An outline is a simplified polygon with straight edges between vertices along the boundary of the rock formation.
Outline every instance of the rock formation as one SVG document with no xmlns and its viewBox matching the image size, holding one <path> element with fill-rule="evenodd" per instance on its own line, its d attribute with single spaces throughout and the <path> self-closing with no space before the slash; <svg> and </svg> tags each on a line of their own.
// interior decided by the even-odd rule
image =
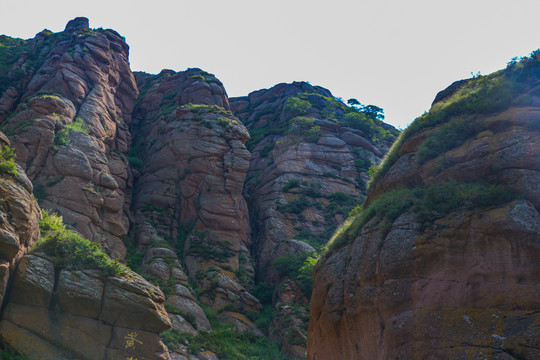
<svg viewBox="0 0 540 360">
<path fill-rule="evenodd" d="M 38 205 L 32 195 L 32 184 L 21 168 L 12 163 L 14 171 L 7 170 L 11 161 L 5 156 L 9 142 L 4 134 L 0 133 L 3 150 L 0 165 L 0 190 L 2 201 L 0 210 L 1 258 L 0 289 L 2 312 L 0 320 L 0 339 L 18 352 L 36 359 L 105 359 L 134 354 L 142 359 L 165 359 L 168 355 L 157 334 L 169 328 L 171 323 L 161 303 L 165 300 L 161 291 L 134 273 L 121 277 L 109 277 L 96 270 L 56 270 L 52 259 L 41 254 L 28 255 L 28 251 L 40 237 L 39 222 L 41 215 Z M 133 336 L 145 346 L 135 346 L 126 350 L 125 339 Z"/>
<path fill-rule="evenodd" d="M 378 163 L 397 133 L 392 127 L 336 100 L 328 90 L 302 82 L 296 82 L 291 84 L 279 84 L 270 89 L 256 91 L 246 97 L 230 99 L 233 112 L 239 117 L 249 130 L 252 137 L 248 144 L 252 156 L 244 190 L 249 207 L 254 241 L 253 248 L 258 280 L 272 286 L 275 291 L 274 306 L 281 315 L 273 317 L 275 323 L 270 330 L 270 335 L 283 343 L 286 350 L 290 355 L 299 358 L 304 358 L 310 291 L 310 279 L 299 282 L 295 274 L 285 271 L 298 261 L 300 266 L 307 256 L 320 249 L 336 228 L 346 217 L 351 209 L 362 202 L 365 195 L 365 183 L 368 179 L 367 171 L 370 166 Z"/>
<path fill-rule="evenodd" d="M 162 304 L 165 299 L 162 292 L 135 273 L 131 273 L 123 277 L 107 277 L 97 270 L 63 270 L 55 272 L 53 262 L 45 256 L 37 254 L 23 257 L 14 278 L 10 298 L 4 310 L 0 325 L 0 337 L 19 352 L 33 359 L 113 359 L 130 357 L 141 359 L 166 359 L 170 356 L 157 334 L 171 327 L 171 322 Z"/>
<path fill-rule="evenodd" d="M 26 172 L 35 187 L 35 193 L 44 208 L 55 209 L 84 236 L 100 244 L 114 257 L 124 259 L 126 250 L 121 240 L 128 233 L 129 225 L 128 213 L 130 197 L 131 179 L 126 157 L 130 142 L 128 127 L 138 92 L 133 75 L 129 69 L 128 48 L 122 37 L 112 30 L 89 30 L 87 18 L 78 18 L 69 22 L 64 32 L 54 34 L 44 30 L 26 45 L 30 54 L 22 57 L 12 68 L 19 67 L 25 71 L 27 81 L 21 80 L 2 93 L 0 97 L 0 118 L 5 118 L 7 113 L 12 114 L 2 122 L 2 129 L 10 137 L 17 154 L 16 160 Z M 34 60 L 31 55 L 37 53 Z"/>
<path fill-rule="evenodd" d="M 230 112 L 227 96 L 222 84 L 214 76 L 195 68 L 180 73 L 165 71 L 156 76 L 138 75 L 142 95 L 135 110 L 133 130 L 135 136 L 132 152 L 132 163 L 138 161 L 142 166 L 137 170 L 132 210 L 135 216 L 136 226 L 143 226 L 153 232 L 154 237 L 140 236 L 141 232 L 136 230 L 136 246 L 150 249 L 167 244 L 174 249 L 184 262 L 189 275 L 203 291 L 200 295 L 202 301 L 219 310 L 227 306 L 235 306 L 247 311 L 256 311 L 260 308 L 259 301 L 248 292 L 253 278 L 249 251 L 251 240 L 247 206 L 241 192 L 248 167 L 250 155 L 243 144 L 250 138 L 247 130 Z M 154 255 L 147 265 L 151 270 L 159 267 L 165 269 L 154 273 L 167 281 L 175 272 L 182 273 L 178 263 L 168 271 L 162 256 Z"/>
<path fill-rule="evenodd" d="M 503 71 L 463 82 L 439 95 L 430 112 L 417 119 L 402 135 L 379 170 L 363 210 L 348 222 L 315 269 L 308 343 L 308 359 L 392 359 L 419 358 L 464 359 L 531 359 L 540 357 L 539 298 L 538 293 L 540 253 L 539 249 L 540 217 L 538 213 L 540 173 L 538 150 L 540 146 L 540 99 L 538 95 L 540 59 L 534 55 Z"/>
</svg>

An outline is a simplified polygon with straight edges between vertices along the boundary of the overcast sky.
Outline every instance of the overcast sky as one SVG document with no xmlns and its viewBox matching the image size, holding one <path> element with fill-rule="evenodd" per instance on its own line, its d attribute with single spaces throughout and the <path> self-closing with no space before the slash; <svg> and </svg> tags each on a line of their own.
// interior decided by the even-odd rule
<svg viewBox="0 0 540 360">
<path fill-rule="evenodd" d="M 69 20 L 78 16 L 88 17 L 92 28 L 113 28 L 125 37 L 131 49 L 130 61 L 132 69 L 154 73 L 166 68 L 179 71 L 191 67 L 199 67 L 215 75 L 223 82 L 230 97 L 246 95 L 250 92 L 283 82 L 304 81 L 327 88 L 336 96 L 344 99 L 355 98 L 365 104 L 374 104 L 384 109 L 387 123 L 403 128 L 428 109 L 436 93 L 456 80 L 471 77 L 471 73 L 487 74 L 502 68 L 513 56 L 523 56 L 540 47 L 540 0 L 348 0 L 227 0 L 166 1 L 162 0 L 94 0 L 90 1 L 30 0 L 3 0 L 0 16 L 0 34 L 29 39 L 45 28 L 55 32 L 62 31 Z"/>
</svg>

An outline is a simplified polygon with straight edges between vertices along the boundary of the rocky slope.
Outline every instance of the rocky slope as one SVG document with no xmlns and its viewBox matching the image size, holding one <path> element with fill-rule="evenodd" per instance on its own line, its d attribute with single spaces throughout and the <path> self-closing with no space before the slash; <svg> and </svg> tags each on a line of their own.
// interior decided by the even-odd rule
<svg viewBox="0 0 540 360">
<path fill-rule="evenodd" d="M 279 340 L 290 355 L 299 358 L 304 356 L 308 314 L 307 306 L 311 291 L 310 267 L 317 256 L 312 254 L 322 247 L 335 229 L 355 206 L 362 202 L 365 195 L 365 183 L 368 178 L 367 171 L 370 166 L 379 162 L 397 133 L 392 127 L 381 122 L 382 112 L 376 107 L 350 107 L 335 99 L 328 90 L 302 82 L 289 84 L 279 84 L 270 89 L 256 91 L 246 97 L 230 99 L 232 110 L 248 128 L 252 137 L 247 146 L 252 155 L 244 191 L 249 206 L 254 242 L 253 247 L 258 281 L 269 285 L 274 292 L 273 305 L 278 312 L 270 329 L 271 336 Z"/>
<path fill-rule="evenodd" d="M 540 255 L 539 234 L 540 133 L 540 58 L 534 52 L 532 57 L 511 65 L 504 71 L 458 83 L 440 94 L 429 112 L 416 120 L 400 137 L 379 169 L 363 210 L 348 221 L 315 269 L 308 343 L 308 359 L 371 359 L 408 358 L 475 359 L 482 358 L 505 359 L 531 359 L 540 357 L 539 296 L 538 292 Z"/>
</svg>

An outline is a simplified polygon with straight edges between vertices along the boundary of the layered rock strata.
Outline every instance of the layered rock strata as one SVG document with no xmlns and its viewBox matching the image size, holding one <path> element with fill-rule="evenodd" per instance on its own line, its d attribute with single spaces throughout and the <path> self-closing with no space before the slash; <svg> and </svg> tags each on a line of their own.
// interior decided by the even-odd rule
<svg viewBox="0 0 540 360">
<path fill-rule="evenodd" d="M 212 75 L 197 69 L 192 69 L 179 73 L 165 70 L 156 76 L 137 74 L 142 95 L 135 110 L 133 130 L 136 135 L 130 159 L 141 165 L 136 170 L 135 195 L 132 210 L 138 226 L 143 226 L 155 235 L 143 237 L 135 236 L 136 246 L 147 251 L 166 244 L 175 250 L 190 276 L 202 290 L 200 299 L 218 311 L 229 305 L 249 311 L 257 311 L 260 307 L 258 301 L 247 291 L 252 285 L 253 270 L 250 259 L 251 234 L 246 203 L 242 195 L 242 188 L 249 163 L 250 155 L 243 144 L 250 138 L 246 128 L 232 115 L 223 85 Z M 178 262 L 174 262 L 172 267 L 162 266 L 164 279 L 182 272 Z M 163 263 L 163 257 L 155 256 L 147 259 L 147 268 L 156 268 L 158 262 Z"/>
<path fill-rule="evenodd" d="M 505 359 L 531 359 L 540 357 L 539 297 L 540 229 L 539 201 L 540 165 L 538 150 L 540 146 L 540 101 L 537 90 L 540 83 L 538 76 L 539 60 L 534 57 L 498 73 L 464 82 L 439 96 L 429 113 L 416 120 L 390 152 L 389 161 L 382 169 L 369 195 L 365 212 L 391 195 L 403 207 L 391 217 L 375 216 L 354 233 L 340 245 L 335 246 L 315 268 L 308 345 L 308 359 L 375 359 L 408 358 L 475 359 L 482 358 Z M 431 200 L 420 199 L 421 194 Z"/>
<path fill-rule="evenodd" d="M 58 210 L 69 224 L 86 237 L 100 244 L 115 258 L 124 259 L 126 249 L 120 238 L 128 234 L 131 179 L 126 157 L 131 139 L 128 128 L 138 92 L 136 84 L 128 63 L 128 47 L 120 35 L 112 30 L 89 30 L 87 18 L 78 18 L 68 23 L 64 32 L 55 34 L 44 30 L 26 45 L 30 54 L 37 53 L 34 57 L 24 56 L 11 67 L 24 69 L 27 76 L 1 94 L 0 101 L 1 107 L 0 115 L 12 112 L 3 122 L 2 128 L 12 141 L 17 154 L 16 162 L 23 168 L 34 185 L 34 191 L 42 207 Z"/>
<path fill-rule="evenodd" d="M 364 200 L 368 167 L 379 162 L 398 131 L 383 123 L 369 118 L 365 114 L 336 100 L 327 89 L 301 82 L 289 84 L 279 84 L 270 89 L 259 90 L 246 97 L 230 99 L 232 109 L 250 131 L 252 138 L 247 145 L 252 154 L 244 192 L 249 205 L 254 242 L 252 251 L 256 260 L 256 274 L 259 281 L 269 284 L 274 291 L 273 305 L 278 312 L 270 329 L 270 335 L 284 344 L 284 351 L 296 358 L 304 358 L 308 315 L 307 307 L 311 290 L 307 279 L 300 285 L 295 274 L 285 274 L 282 268 L 291 266 L 283 261 L 300 262 L 321 247 L 353 208 Z M 351 120 L 359 118 L 365 120 L 366 126 L 361 128 Z"/>
<path fill-rule="evenodd" d="M 11 293 L 0 321 L 0 337 L 18 352 L 33 359 L 115 359 L 124 358 L 153 359 L 169 359 L 168 351 L 157 334 L 171 327 L 171 323 L 162 303 L 165 299 L 161 291 L 133 272 L 121 278 L 104 276 L 99 270 L 55 270 L 52 259 L 40 254 L 31 254 L 22 258 L 14 277 Z"/>
</svg>

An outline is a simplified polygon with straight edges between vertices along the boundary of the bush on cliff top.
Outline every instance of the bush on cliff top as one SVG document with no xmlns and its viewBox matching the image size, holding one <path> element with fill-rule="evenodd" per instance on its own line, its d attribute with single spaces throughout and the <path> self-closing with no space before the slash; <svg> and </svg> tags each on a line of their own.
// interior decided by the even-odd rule
<svg viewBox="0 0 540 360">
<path fill-rule="evenodd" d="M 323 255 L 328 255 L 345 244 L 354 240 L 363 226 L 374 217 L 378 217 L 382 221 L 381 225 L 382 238 L 386 236 L 394 220 L 410 209 L 419 222 L 427 224 L 452 212 L 461 209 L 470 209 L 501 205 L 516 198 L 516 194 L 503 186 L 483 183 L 465 183 L 451 182 L 443 184 L 438 184 L 427 187 L 403 188 L 384 193 L 373 201 L 367 208 L 358 207 L 352 211 L 349 217 L 329 241 Z"/>
<path fill-rule="evenodd" d="M 402 132 L 382 161 L 374 174 L 368 186 L 369 190 L 382 178 L 399 157 L 398 153 L 404 141 L 426 129 L 446 123 L 452 119 L 478 114 L 490 114 L 499 112 L 513 104 L 520 104 L 528 99 L 518 96 L 525 92 L 530 83 L 540 79 L 540 50 L 535 50 L 527 57 L 518 60 L 514 59 L 509 63 L 507 68 L 486 76 L 481 76 L 471 79 L 451 96 L 433 105 L 429 111 L 416 119 L 411 125 Z M 432 152 L 421 160 L 426 160 L 450 148 L 434 149 L 425 153 Z M 440 135 L 436 140 L 445 140 Z M 431 145 L 437 142 L 434 138 Z M 457 141 L 455 146 L 460 145 Z"/>
<path fill-rule="evenodd" d="M 97 244 L 86 239 L 71 230 L 66 229 L 62 217 L 43 209 L 43 217 L 40 224 L 41 237 L 32 249 L 32 252 L 42 252 L 54 258 L 54 263 L 56 268 L 76 269 L 101 269 L 106 274 L 110 276 L 123 276 L 126 272 L 126 267 L 117 261 L 109 258 L 106 254 L 102 252 Z"/>
</svg>

